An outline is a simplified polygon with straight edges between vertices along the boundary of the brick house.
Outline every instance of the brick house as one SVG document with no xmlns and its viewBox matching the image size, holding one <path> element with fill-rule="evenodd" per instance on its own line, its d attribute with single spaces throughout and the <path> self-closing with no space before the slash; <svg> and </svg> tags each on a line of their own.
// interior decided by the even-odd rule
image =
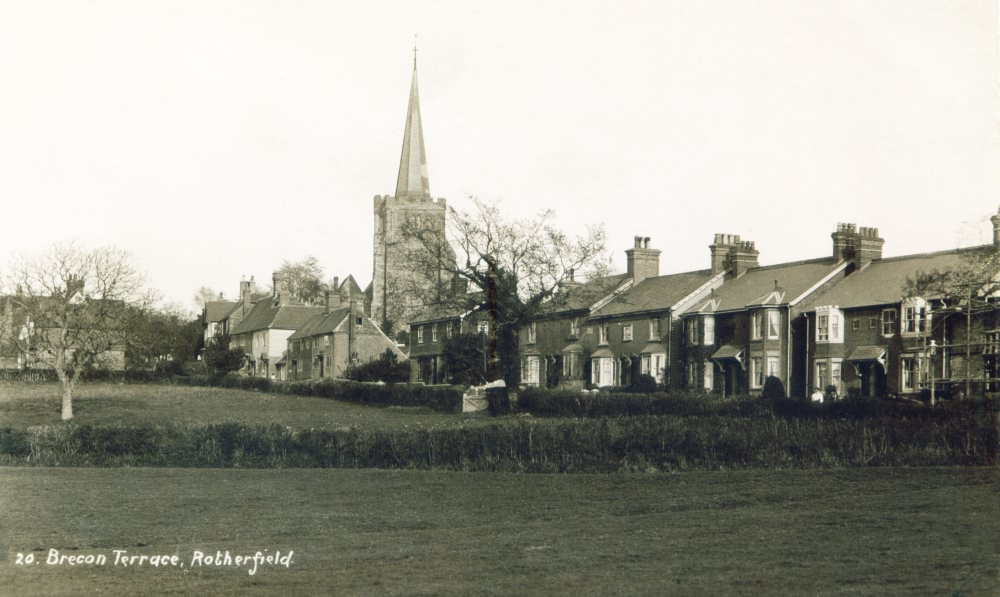
<svg viewBox="0 0 1000 597">
<path fill-rule="evenodd" d="M 409 343 L 410 381 L 431 384 L 447 383 L 450 377 L 443 355 L 445 341 L 461 334 L 490 334 L 491 326 L 487 317 L 477 309 L 460 310 L 451 305 L 437 305 L 424 308 L 409 325 L 410 332 Z"/>
<path fill-rule="evenodd" d="M 276 271 L 273 278 L 274 293 L 270 299 L 256 301 L 231 333 L 231 347 L 240 347 L 248 357 L 244 370 L 248 375 L 276 379 L 284 364 L 283 359 L 289 337 L 308 322 L 313 316 L 324 313 L 324 307 L 307 306 L 291 302 L 285 284 Z M 244 300 L 236 309 L 249 303 L 249 290 L 244 295 Z"/>
<path fill-rule="evenodd" d="M 805 301 L 833 286 L 847 274 L 850 263 L 830 257 L 759 267 L 755 248 L 736 237 L 717 235 L 712 254 L 731 245 L 731 252 L 743 257 L 739 262 L 730 261 L 731 278 L 683 316 L 683 377 L 678 386 L 717 392 L 727 396 L 760 392 L 767 376 L 776 376 L 790 393 L 803 384 L 801 366 L 798 360 L 796 317 L 800 315 Z"/>
<path fill-rule="evenodd" d="M 803 355 L 807 364 L 807 387 L 824 390 L 832 384 L 840 395 L 883 396 L 891 394 L 914 396 L 926 390 L 948 390 L 965 392 L 966 381 L 977 390 L 998 391 L 998 309 L 994 297 L 979 296 L 978 289 L 969 288 L 969 298 L 943 296 L 936 291 L 927 296 L 910 296 L 911 282 L 918 274 L 960 268 L 971 259 L 980 259 L 985 252 L 1000 251 L 1000 216 L 994 217 L 994 244 L 977 247 L 898 257 L 884 258 L 870 251 L 856 250 L 856 271 L 825 294 L 805 305 L 806 339 Z M 850 235 L 858 247 L 877 235 L 877 231 L 848 227 L 837 232 Z"/>
<path fill-rule="evenodd" d="M 659 276 L 659 250 L 648 248 L 649 239 L 636 237 L 635 247 L 627 250 L 627 277 L 632 284 L 624 291 L 597 307 L 590 316 L 588 325 L 584 330 L 582 344 L 587 350 L 589 363 L 587 381 L 593 386 L 629 386 L 640 375 L 650 374 L 660 383 L 674 387 L 679 371 L 675 364 L 681 347 L 678 322 L 681 315 L 724 283 L 727 271 L 721 268 L 717 272 L 710 269 Z"/>
<path fill-rule="evenodd" d="M 344 303 L 340 293 L 327 290 L 322 313 L 313 316 L 301 327 L 288 337 L 285 361 L 287 365 L 286 379 L 293 380 L 340 378 L 352 361 L 362 363 L 370 361 L 382 355 L 387 349 L 393 351 L 401 362 L 406 360 L 406 355 L 397 347 L 396 343 L 385 335 L 376 324 L 364 311 L 363 295 L 358 291 L 352 295 L 348 292 Z"/>
<path fill-rule="evenodd" d="M 521 384 L 579 390 L 589 378 L 588 348 L 593 336 L 589 320 L 592 311 L 631 286 L 633 279 L 629 274 L 620 274 L 596 278 L 583 283 L 576 281 L 574 272 L 569 272 L 568 278 L 554 297 L 544 305 L 538 316 L 528 325 L 519 330 L 518 344 L 521 361 Z"/>
</svg>

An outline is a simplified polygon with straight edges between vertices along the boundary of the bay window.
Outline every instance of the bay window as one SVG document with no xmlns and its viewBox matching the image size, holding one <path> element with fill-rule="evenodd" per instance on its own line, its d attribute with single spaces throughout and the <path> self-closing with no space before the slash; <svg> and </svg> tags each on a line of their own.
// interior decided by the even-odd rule
<svg viewBox="0 0 1000 597">
<path fill-rule="evenodd" d="M 843 318 L 841 312 L 838 308 L 831 306 L 824 306 L 816 308 L 816 324 L 815 335 L 817 343 L 842 343 L 844 341 L 841 322 Z"/>
</svg>

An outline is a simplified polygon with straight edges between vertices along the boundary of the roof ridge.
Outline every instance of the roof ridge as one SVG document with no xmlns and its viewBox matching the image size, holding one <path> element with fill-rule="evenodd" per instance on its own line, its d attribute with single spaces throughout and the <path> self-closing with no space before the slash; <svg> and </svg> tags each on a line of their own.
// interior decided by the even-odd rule
<svg viewBox="0 0 1000 597">
<path fill-rule="evenodd" d="M 695 275 L 699 274 L 704 275 L 712 272 L 710 268 L 704 268 L 706 269 L 684 271 L 667 274 L 663 274 L 656 276 L 651 276 L 643 279 L 643 280 L 640 284 L 647 281 L 670 277 L 685 275 Z"/>
<path fill-rule="evenodd" d="M 755 271 L 774 269 L 776 268 L 826 262 L 830 262 L 830 266 L 840 262 L 834 261 L 833 257 L 820 257 L 818 258 L 814 258 L 776 264 L 766 265 L 748 269 L 747 273 Z"/>
<path fill-rule="evenodd" d="M 991 243 L 968 247 L 961 247 L 936 251 L 889 257 L 885 257 L 871 261 L 872 263 L 883 262 L 903 261 L 904 260 L 960 253 L 981 250 L 993 247 Z"/>
</svg>

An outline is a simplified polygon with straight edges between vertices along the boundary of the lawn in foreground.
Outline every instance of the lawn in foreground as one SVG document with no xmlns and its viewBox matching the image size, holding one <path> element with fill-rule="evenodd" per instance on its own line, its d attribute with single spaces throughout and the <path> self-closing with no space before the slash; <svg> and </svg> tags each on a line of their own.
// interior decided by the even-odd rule
<svg viewBox="0 0 1000 597">
<path fill-rule="evenodd" d="M 185 595 L 846 595 L 1000 595 L 1000 487 L 995 469 L 866 469 L 803 471 L 754 471 L 649 475 L 516 475 L 403 471 L 0 468 L 0 593 L 14 595 Z M 178 554 L 186 568 L 15 565 L 18 551 L 43 560 L 53 547 L 64 554 L 111 554 L 115 548 L 134 554 Z M 191 568 L 192 551 L 244 553 L 266 550 L 295 551 L 290 568 L 264 567 L 251 577 L 246 568 Z"/>
<path fill-rule="evenodd" d="M 78 386 L 74 395 L 74 421 L 79 424 L 108 425 L 123 423 L 138 425 L 203 425 L 230 422 L 253 424 L 280 424 L 298 429 L 378 426 L 386 428 L 451 426 L 487 421 L 488 417 L 436 412 L 426 407 L 392 407 L 380 408 L 315 397 L 280 395 L 233 389 L 145 384 L 88 383 Z M 58 424 L 61 420 L 61 387 L 57 384 L 24 384 L 0 382 L 0 426 L 22 427 L 32 425 Z"/>
</svg>

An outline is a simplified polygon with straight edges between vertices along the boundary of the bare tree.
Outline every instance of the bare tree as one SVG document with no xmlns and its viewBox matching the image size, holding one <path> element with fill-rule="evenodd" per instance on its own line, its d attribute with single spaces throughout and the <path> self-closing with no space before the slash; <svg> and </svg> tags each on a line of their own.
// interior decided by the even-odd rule
<svg viewBox="0 0 1000 597">
<path fill-rule="evenodd" d="M 220 295 L 211 288 L 202 285 L 193 296 L 192 301 L 198 311 L 204 308 L 207 302 L 220 300 L 219 297 Z"/>
<path fill-rule="evenodd" d="M 88 250 L 72 244 L 54 245 L 47 253 L 14 258 L 4 276 L 4 326 L 25 366 L 54 369 L 62 385 L 62 419 L 67 421 L 73 418 L 72 399 L 73 391 L 83 372 L 94 367 L 120 368 L 124 367 L 124 352 L 137 316 L 142 316 L 153 304 L 155 297 L 146 287 L 145 277 L 137 268 L 128 252 L 111 247 Z"/>
<path fill-rule="evenodd" d="M 520 378 L 517 331 L 543 310 L 562 300 L 565 294 L 558 291 L 578 271 L 593 277 L 606 274 L 611 264 L 602 225 L 589 227 L 583 235 L 570 237 L 554 225 L 555 213 L 548 209 L 529 219 L 507 219 L 498 204 L 472 197 L 473 209 L 467 213 L 449 208 L 445 237 L 441 237 L 440 229 L 414 219 L 403 223 L 404 237 L 416 240 L 407 258 L 415 275 L 398 279 L 399 291 L 420 299 L 419 303 L 457 310 L 477 308 L 488 314 L 490 320 L 489 349 L 494 379 L 502 377 L 508 384 L 517 384 Z M 450 245 L 458 261 L 452 261 L 446 244 Z"/>
<path fill-rule="evenodd" d="M 320 304 L 324 297 L 324 292 L 327 287 L 323 280 L 323 268 L 317 259 L 312 256 L 307 256 L 298 261 L 283 260 L 282 264 L 278 271 L 281 275 L 285 284 L 286 288 L 293 298 L 307 304 Z"/>
</svg>

